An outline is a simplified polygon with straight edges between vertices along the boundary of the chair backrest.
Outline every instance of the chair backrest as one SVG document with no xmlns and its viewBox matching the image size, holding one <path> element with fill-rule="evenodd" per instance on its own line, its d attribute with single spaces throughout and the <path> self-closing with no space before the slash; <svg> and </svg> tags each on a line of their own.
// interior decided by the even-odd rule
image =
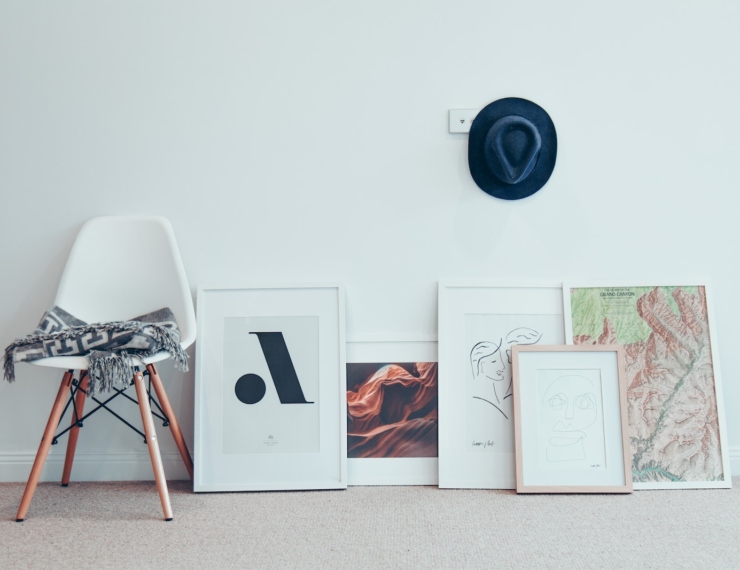
<svg viewBox="0 0 740 570">
<path fill-rule="evenodd" d="M 83 225 L 72 248 L 62 276 L 55 301 L 56 305 L 88 323 L 129 319 L 168 306 L 173 312 L 181 332 L 181 345 L 188 346 L 195 340 L 196 330 L 195 316 L 190 290 L 171 224 L 167 219 L 157 216 L 95 217 Z"/>
</svg>

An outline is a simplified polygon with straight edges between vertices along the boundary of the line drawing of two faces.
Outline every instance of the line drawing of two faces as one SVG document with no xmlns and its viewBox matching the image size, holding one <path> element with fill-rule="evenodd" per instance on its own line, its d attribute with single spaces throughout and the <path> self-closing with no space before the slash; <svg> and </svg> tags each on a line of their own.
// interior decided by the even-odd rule
<svg viewBox="0 0 740 570">
<path fill-rule="evenodd" d="M 473 398 L 486 402 L 499 412 L 507 421 L 511 417 L 510 404 L 512 393 L 511 348 L 516 344 L 525 345 L 537 344 L 542 339 L 542 334 L 532 329 L 524 327 L 520 327 L 508 332 L 505 341 L 501 337 L 498 342 L 484 341 L 476 343 L 471 350 L 470 359 L 475 388 Z"/>
</svg>

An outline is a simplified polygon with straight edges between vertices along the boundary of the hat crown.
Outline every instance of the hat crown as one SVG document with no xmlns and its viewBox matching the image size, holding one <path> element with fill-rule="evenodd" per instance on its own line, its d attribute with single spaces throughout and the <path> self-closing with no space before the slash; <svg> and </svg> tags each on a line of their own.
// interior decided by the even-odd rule
<svg viewBox="0 0 740 570">
<path fill-rule="evenodd" d="M 506 115 L 495 122 L 490 128 L 487 134 L 484 145 L 484 153 L 487 165 L 496 178 L 508 184 L 518 184 L 529 176 L 537 163 L 542 145 L 540 134 L 536 126 L 530 120 L 518 115 Z"/>
</svg>

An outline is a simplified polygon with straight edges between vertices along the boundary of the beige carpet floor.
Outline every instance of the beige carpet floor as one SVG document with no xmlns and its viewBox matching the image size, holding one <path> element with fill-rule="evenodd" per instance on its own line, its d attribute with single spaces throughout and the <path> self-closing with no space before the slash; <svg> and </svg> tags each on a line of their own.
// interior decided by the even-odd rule
<svg viewBox="0 0 740 570">
<path fill-rule="evenodd" d="M 154 482 L 100 483 L 72 483 L 67 489 L 55 484 L 40 484 L 25 522 L 13 521 L 24 484 L 0 484 L 0 568 L 502 568 L 740 568 L 740 478 L 732 490 L 638 492 L 628 496 L 518 496 L 511 491 L 442 490 L 432 487 L 352 487 L 345 491 L 193 494 L 189 482 L 169 482 L 175 518 L 172 522 L 163 522 Z"/>
</svg>

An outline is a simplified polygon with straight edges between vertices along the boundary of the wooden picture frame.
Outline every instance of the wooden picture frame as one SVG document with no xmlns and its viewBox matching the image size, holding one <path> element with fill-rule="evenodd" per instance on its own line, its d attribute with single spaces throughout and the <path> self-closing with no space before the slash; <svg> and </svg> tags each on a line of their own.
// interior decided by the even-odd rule
<svg viewBox="0 0 740 570">
<path fill-rule="evenodd" d="M 356 335 L 347 339 L 347 396 L 348 402 L 347 423 L 348 485 L 438 485 L 438 434 L 437 403 L 438 361 L 436 336 L 410 336 Z"/>
<path fill-rule="evenodd" d="M 616 346 L 555 346 L 533 345 L 513 347 L 513 358 L 517 493 L 631 493 L 633 489 L 631 474 L 623 348 Z"/>
<path fill-rule="evenodd" d="M 582 346 L 590 344 L 615 344 L 625 347 L 628 394 L 628 416 L 632 449 L 631 468 L 635 490 L 721 488 L 731 488 L 730 443 L 727 436 L 718 346 L 710 284 L 704 278 L 669 282 L 631 281 L 583 281 L 563 284 L 566 342 Z"/>
<path fill-rule="evenodd" d="M 561 282 L 551 281 L 490 280 L 446 280 L 439 283 L 439 482 L 440 488 L 516 489 L 514 432 L 511 384 L 511 347 L 517 344 L 564 344 L 564 329 Z"/>
<path fill-rule="evenodd" d="M 342 489 L 347 487 L 346 439 L 345 299 L 343 286 L 335 284 L 303 285 L 199 286 L 197 299 L 198 329 L 195 380 L 194 492 L 319 489 Z"/>
</svg>

